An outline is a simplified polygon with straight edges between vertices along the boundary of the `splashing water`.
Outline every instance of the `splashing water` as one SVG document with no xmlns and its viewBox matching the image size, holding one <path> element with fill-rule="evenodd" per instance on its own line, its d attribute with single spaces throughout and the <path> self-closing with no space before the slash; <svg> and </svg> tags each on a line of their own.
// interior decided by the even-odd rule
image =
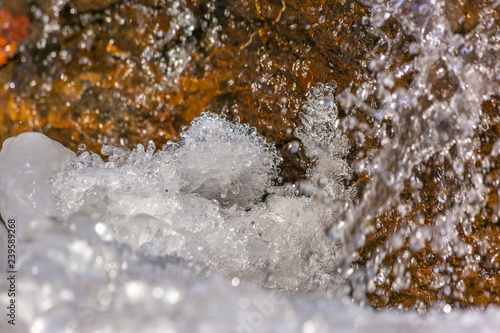
<svg viewBox="0 0 500 333">
<path fill-rule="evenodd" d="M 498 241 L 480 233 L 478 223 L 498 233 L 498 180 L 494 171 L 499 153 L 498 142 L 489 142 L 489 131 L 498 125 L 498 108 L 489 113 L 484 105 L 500 92 L 498 4 L 488 3 L 481 8 L 478 22 L 470 26 L 454 21 L 451 1 L 375 1 L 364 4 L 372 9 L 365 21 L 372 35 L 379 38 L 376 49 L 366 58 L 366 71 L 358 87 L 335 96 L 332 85 L 318 83 L 306 96 L 296 137 L 289 149 L 295 155 L 302 147 L 311 161 L 304 181 L 276 186 L 281 161 L 275 147 L 248 125 L 230 122 L 221 116 L 205 112 L 184 129 L 179 142 L 168 142 L 158 151 L 153 141 L 130 150 L 121 145 L 108 143 L 101 147 L 107 161 L 82 146 L 77 155 L 41 134 L 28 133 L 6 140 L 0 153 L 0 208 L 3 220 L 17 219 L 19 244 L 18 331 L 48 332 L 259 331 L 328 332 L 338 328 L 346 332 L 492 331 L 500 326 L 498 309 L 492 306 L 485 311 L 454 309 L 471 304 L 498 303 L 495 282 L 499 272 Z M 188 41 L 170 49 L 167 64 L 155 52 L 179 33 L 189 39 L 193 32 L 193 14 L 181 4 L 167 14 L 173 21 L 162 42 L 144 50 L 140 57 L 158 63 L 165 75 L 164 88 L 179 84 L 179 76 L 191 59 L 194 48 Z M 57 15 L 68 1 L 60 1 L 49 11 L 38 47 L 42 50 L 57 27 Z M 358 305 L 367 304 L 432 311 L 425 317 L 412 312 L 382 310 L 378 313 Z M 6 281 L 0 282 L 2 308 L 8 303 Z M 394 36 L 386 32 L 388 23 L 401 27 Z M 2 331 L 17 331 L 1 321 Z M 470 279 L 484 281 L 475 290 Z M 83 48 L 94 43 L 91 32 Z M 149 72 L 148 61 L 144 61 L 140 70 Z M 134 102 L 141 104 L 145 95 L 137 95 Z M 7 234 L 2 228 L 1 241 L 7 243 Z M 0 269 L 5 272 L 7 263 L 1 258 Z"/>
<path fill-rule="evenodd" d="M 376 293 L 385 305 L 390 294 L 383 285 L 396 292 L 406 289 L 419 277 L 411 268 L 417 256 L 427 255 L 432 271 L 431 276 L 435 281 L 425 287 L 433 289 L 444 299 L 466 299 L 464 283 L 468 270 L 484 273 L 483 278 L 490 279 L 489 269 L 498 272 L 499 263 L 494 259 L 496 251 L 494 243 L 471 244 L 469 237 L 477 219 L 487 219 L 486 207 L 488 194 L 498 183 L 490 173 L 490 159 L 480 150 L 489 126 L 493 126 L 498 121 L 484 112 L 482 104 L 499 93 L 499 30 L 494 7 L 485 6 L 481 13 L 482 20 L 467 33 L 455 33 L 447 13 L 449 3 L 444 1 L 381 2 L 370 4 L 372 8 L 371 24 L 374 34 L 380 36 L 381 52 L 373 56 L 368 65 L 372 73 L 355 93 L 347 92 L 340 98 L 346 108 L 356 108 L 369 118 L 369 122 L 360 122 L 354 117 L 347 117 L 343 123 L 350 130 L 355 130 L 362 137 L 370 136 L 378 142 L 379 148 L 368 151 L 356 161 L 357 174 L 370 177 L 359 202 L 345 210 L 340 228 L 332 228 L 331 233 L 342 239 L 347 264 L 356 258 L 368 235 L 373 231 L 372 221 L 389 215 L 398 222 L 397 230 L 379 245 L 373 257 L 367 259 L 360 269 L 345 267 L 353 282 L 355 296 L 364 299 L 366 290 Z M 381 28 L 389 18 L 398 22 L 405 33 L 391 38 Z M 401 53 L 397 52 L 402 44 L 408 46 L 407 53 L 412 59 L 401 64 Z M 426 306 L 420 299 L 414 305 L 420 309 Z M 457 257 L 463 260 L 459 268 L 453 262 Z M 434 202 L 431 210 L 425 207 L 429 201 Z M 406 81 L 404 77 L 411 74 L 411 81 Z M 485 259 L 489 262 L 484 265 L 479 262 Z M 478 253 L 485 257 L 479 261 Z M 392 254 L 396 259 L 387 259 Z"/>
</svg>

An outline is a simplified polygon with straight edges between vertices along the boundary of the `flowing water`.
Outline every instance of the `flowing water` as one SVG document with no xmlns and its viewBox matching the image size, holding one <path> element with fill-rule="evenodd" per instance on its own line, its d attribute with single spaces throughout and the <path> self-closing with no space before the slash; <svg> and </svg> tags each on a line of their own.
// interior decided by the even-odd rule
<svg viewBox="0 0 500 333">
<path fill-rule="evenodd" d="M 285 145 L 292 157 L 283 158 L 278 146 L 256 128 L 240 122 L 235 109 L 201 113 L 171 141 L 138 143 L 130 150 L 128 141 L 114 137 L 103 117 L 96 142 L 106 142 L 99 153 L 82 143 L 76 153 L 40 133 L 27 133 L 5 140 L 0 155 L 0 211 L 4 221 L 16 219 L 17 259 L 17 326 L 1 321 L 2 332 L 233 332 L 445 332 L 495 332 L 500 326 L 498 275 L 500 271 L 499 178 L 500 135 L 497 97 L 500 91 L 500 2 L 488 1 L 477 3 L 445 1 L 379 1 L 361 1 L 367 15 L 362 18 L 363 31 L 376 41 L 360 62 L 361 69 L 346 87 L 340 90 L 336 82 L 316 80 L 298 103 L 279 98 L 289 141 Z M 121 69 L 146 74 L 150 81 L 141 82 L 129 97 L 110 91 L 111 80 L 92 90 L 103 97 L 97 105 L 116 104 L 118 118 L 131 103 L 139 110 L 166 91 L 173 95 L 185 82 L 183 74 L 196 59 L 196 16 L 187 2 L 166 1 L 164 18 L 172 21 L 167 32 L 144 23 L 144 29 L 153 29 L 156 37 L 140 54 L 121 53 L 118 37 L 105 47 L 128 65 Z M 49 10 L 36 3 L 30 9 L 42 23 L 34 42 L 19 52 L 26 62 L 45 62 L 55 68 L 42 83 L 21 77 L 4 87 L 24 98 L 74 94 L 57 87 L 61 69 L 72 59 L 70 51 L 44 52 L 52 46 L 82 27 L 60 22 L 59 14 L 73 17 L 83 2 L 53 1 Z M 89 13 L 80 15 L 87 39 L 76 47 L 88 51 L 99 42 L 99 25 L 125 19 Z M 208 16 L 204 36 L 207 50 L 221 46 L 225 39 L 216 18 Z M 268 55 L 260 54 L 260 78 L 250 87 L 256 94 L 274 82 Z M 289 158 L 307 163 L 307 172 L 295 181 L 283 180 L 282 171 Z M 2 308 L 8 304 L 8 283 L 0 282 Z M 267 22 L 273 27 L 286 14 L 287 2 L 283 1 L 277 18 Z M 320 16 L 316 25 L 330 24 L 334 38 L 342 29 Z M 147 138 L 155 129 L 145 121 L 139 134 Z M 289 127 L 288 108 L 297 107 L 295 125 Z M 141 7 L 142 18 L 158 18 L 145 7 Z M 80 58 L 80 65 L 92 70 L 92 59 Z M 2 241 L 7 244 L 7 230 L 1 229 Z M 1 270 L 7 272 L 7 262 L 2 257 Z M 127 3 L 118 12 L 127 16 Z M 71 100 L 62 105 L 76 108 Z M 267 15 L 258 5 L 259 15 Z M 85 81 L 94 80 L 90 72 Z"/>
</svg>

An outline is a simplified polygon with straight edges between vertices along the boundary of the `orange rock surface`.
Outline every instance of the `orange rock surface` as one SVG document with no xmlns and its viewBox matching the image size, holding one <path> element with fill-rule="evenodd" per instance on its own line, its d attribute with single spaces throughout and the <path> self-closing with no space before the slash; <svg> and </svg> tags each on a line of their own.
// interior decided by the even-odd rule
<svg viewBox="0 0 500 333">
<path fill-rule="evenodd" d="M 29 36 L 29 19 L 25 16 L 12 17 L 10 13 L 7 10 L 0 8 L 0 66 L 5 65 L 16 52 L 19 43 L 24 40 Z"/>
</svg>

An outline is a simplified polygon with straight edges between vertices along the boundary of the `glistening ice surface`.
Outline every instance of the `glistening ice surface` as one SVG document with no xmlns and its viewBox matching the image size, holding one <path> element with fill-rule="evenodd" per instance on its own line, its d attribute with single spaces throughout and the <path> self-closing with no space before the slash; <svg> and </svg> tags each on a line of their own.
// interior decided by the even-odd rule
<svg viewBox="0 0 500 333">
<path fill-rule="evenodd" d="M 484 0 L 472 11 L 473 1 L 361 1 L 369 10 L 360 23 L 366 28 L 358 35 L 374 42 L 366 56 L 355 59 L 365 71 L 358 71 L 349 89 L 337 90 L 334 82 L 315 84 L 299 105 L 302 112 L 294 135 L 301 140 L 288 143 L 291 154 L 303 151 L 310 162 L 304 181 L 277 186 L 282 161 L 274 145 L 254 129 L 211 113 L 203 114 L 181 133 L 181 139 L 157 148 L 154 142 L 131 150 L 119 144 L 105 144 L 101 151 L 108 161 L 81 146 L 77 154 L 39 133 L 26 133 L 6 140 L 0 153 L 0 211 L 4 220 L 16 218 L 18 243 L 17 324 L 14 328 L 1 320 L 1 331 L 36 332 L 296 332 L 496 332 L 500 326 L 500 310 L 493 304 L 485 309 L 477 306 L 498 303 L 500 182 L 498 172 L 500 150 L 498 104 L 500 69 L 499 2 Z M 111 103 L 143 105 L 156 92 L 173 89 L 183 82 L 183 74 L 196 56 L 196 17 L 185 1 L 168 1 L 167 17 L 171 18 L 173 28 L 165 32 L 159 30 L 140 54 L 120 53 L 121 38 L 108 42 L 106 49 L 128 64 L 126 72 L 147 74 L 151 81 L 137 88 L 133 101 L 114 91 Z M 34 48 L 41 51 L 58 40 L 51 37 L 73 33 L 72 25 L 58 20 L 68 1 L 53 1 L 48 15 L 35 5 L 30 9 L 44 24 Z M 67 77 L 58 72 L 74 53 L 48 50 L 42 61 L 52 70 L 44 81 L 23 81 L 38 97 L 57 93 L 56 84 Z M 92 50 L 98 32 L 110 22 L 123 20 L 109 11 L 80 15 L 84 38 L 78 50 Z M 264 53 L 259 57 L 261 74 L 251 85 L 253 93 L 276 84 L 276 95 L 287 87 L 274 80 L 272 57 Z M 207 17 L 203 38 L 209 45 L 222 45 L 229 37 L 221 32 L 216 20 L 231 17 L 233 8 L 214 12 L 219 18 Z M 327 24 L 333 38 L 351 28 L 340 22 L 327 22 L 320 16 L 308 29 Z M 0 307 L 7 306 L 8 281 L 0 279 Z M 144 4 L 139 6 L 146 19 L 159 13 Z M 299 71 L 314 64 L 293 62 L 293 71 Z M 119 10 L 137 9 L 134 2 L 126 1 Z M 90 66 L 95 59 L 80 57 L 83 66 Z M 99 140 L 110 139 L 104 125 Z M 257 31 L 265 44 L 266 27 Z M 367 303 L 384 309 L 376 311 L 363 306 Z M 111 83 L 93 79 L 108 90 Z M 78 108 L 78 98 L 65 107 Z M 347 42 L 341 56 L 349 55 Z M 4 89 L 16 89 L 14 81 Z M 5 256 L 0 269 L 6 271 Z M 298 47 L 295 53 L 309 52 Z M 162 71 L 151 70 L 152 63 Z"/>
<path fill-rule="evenodd" d="M 227 306 L 225 298 L 236 299 L 245 311 L 245 293 L 254 302 L 253 292 L 261 293 L 267 311 L 274 312 L 275 304 L 265 300 L 272 295 L 248 286 L 237 287 L 241 283 L 251 282 L 266 288 L 293 293 L 313 291 L 334 291 L 343 283 L 337 272 L 340 247 L 325 236 L 325 229 L 339 217 L 335 211 L 310 198 L 321 193 L 343 200 L 350 199 L 351 192 L 339 182 L 350 173 L 342 157 L 349 146 L 347 141 L 336 129 L 337 109 L 331 101 L 329 105 L 313 106 L 305 115 L 321 112 L 322 118 L 316 120 L 316 126 L 305 127 L 302 134 L 311 137 L 305 144 L 311 151 L 320 141 L 318 132 L 327 126 L 334 137 L 322 139 L 325 149 L 318 159 L 317 168 L 329 168 L 331 172 L 320 179 L 318 190 L 309 182 L 300 186 L 309 192 L 302 197 L 273 185 L 272 179 L 276 178 L 280 161 L 274 147 L 247 125 L 231 123 L 217 115 L 203 114 L 184 131 L 180 142 L 166 144 L 159 152 L 151 141 L 145 149 L 141 144 L 131 151 L 117 145 L 104 145 L 102 153 L 109 156 L 108 163 L 82 146 L 78 156 L 38 133 L 26 133 L 6 141 L 1 152 L 2 213 L 5 219 L 15 218 L 19 226 L 17 236 L 20 241 L 20 306 L 27 310 L 21 321 L 35 331 L 59 331 L 74 326 L 84 331 L 104 325 L 98 320 L 86 321 L 80 317 L 83 298 L 87 299 L 94 316 L 124 315 L 122 307 L 152 309 L 159 314 L 164 306 L 155 303 L 166 301 L 174 308 L 171 319 L 167 316 L 154 325 L 165 327 L 177 323 L 175 312 L 192 319 L 177 322 L 183 325 L 191 321 L 203 329 L 203 315 L 190 307 L 204 307 L 196 293 L 205 288 L 209 302 L 220 302 Z M 209 324 L 233 329 L 240 315 L 231 315 L 218 306 L 210 311 L 222 311 L 228 318 Z M 126 315 L 136 325 L 141 326 L 138 316 Z M 229 279 L 201 278 L 216 273 Z M 123 330 L 135 331 L 129 323 L 123 322 Z M 42 306 L 47 302 L 54 302 L 47 310 Z M 192 301 L 187 296 L 193 291 Z M 181 305 L 186 296 L 187 305 Z"/>
</svg>

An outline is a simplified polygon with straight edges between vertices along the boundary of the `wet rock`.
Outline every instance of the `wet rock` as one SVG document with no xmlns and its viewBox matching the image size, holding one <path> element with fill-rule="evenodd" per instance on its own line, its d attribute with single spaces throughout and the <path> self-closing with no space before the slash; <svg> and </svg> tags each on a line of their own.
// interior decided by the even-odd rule
<svg viewBox="0 0 500 333">
<path fill-rule="evenodd" d="M 0 74 L 2 84 L 16 80 L 16 86 L 4 85 L 2 93 L 7 96 L 8 103 L 3 112 L 7 124 L 0 134 L 0 140 L 28 129 L 39 130 L 75 149 L 81 141 L 96 152 L 105 141 L 120 140 L 125 144 L 145 141 L 150 138 L 159 143 L 178 138 L 179 130 L 203 111 L 223 112 L 230 120 L 236 117 L 258 128 L 268 139 L 277 143 L 278 149 L 284 152 L 298 122 L 298 113 L 307 90 L 318 82 L 333 82 L 338 92 L 348 87 L 354 77 L 359 77 L 364 70 L 359 62 L 371 40 L 359 36 L 365 35 L 361 19 L 367 10 L 351 1 L 331 7 L 312 2 L 305 7 L 295 1 L 243 1 L 236 6 L 232 1 L 170 2 L 162 6 L 158 1 L 119 2 L 74 1 L 55 12 L 39 1 L 31 15 L 40 16 L 35 22 L 45 19 L 61 28 L 47 34 L 37 33 L 26 46 L 25 59 L 18 59 L 11 69 Z M 287 182 L 301 177 L 306 168 L 300 158 L 283 166 L 283 178 Z M 330 22 L 337 22 L 338 37 L 331 39 L 332 31 L 325 29 Z M 347 46 L 341 38 L 349 33 L 353 44 Z M 71 7 L 76 5 L 79 14 L 71 14 Z M 89 10 L 99 10 L 106 7 L 106 11 L 79 13 Z M 346 13 L 352 13 L 345 22 Z"/>
<path fill-rule="evenodd" d="M 29 33 L 29 19 L 25 16 L 21 15 L 13 17 L 8 10 L 0 8 L 0 66 L 5 65 L 15 54 L 18 48 L 18 44 L 28 37 Z"/>
<path fill-rule="evenodd" d="M 113 4 L 120 2 L 120 0 L 72 0 L 71 2 L 70 0 L 70 5 L 74 6 L 77 10 L 81 12 L 102 10 L 108 7 Z"/>
</svg>

